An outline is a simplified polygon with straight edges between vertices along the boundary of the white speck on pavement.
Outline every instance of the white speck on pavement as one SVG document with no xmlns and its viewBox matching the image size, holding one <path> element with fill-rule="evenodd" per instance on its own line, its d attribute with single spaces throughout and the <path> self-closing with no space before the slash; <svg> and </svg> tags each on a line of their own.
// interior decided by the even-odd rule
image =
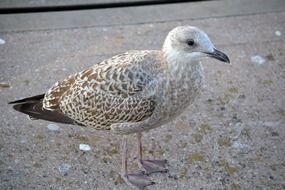
<svg viewBox="0 0 285 190">
<path fill-rule="evenodd" d="M 4 45 L 6 43 L 4 39 L 0 38 L 0 45 Z"/>
<path fill-rule="evenodd" d="M 80 144 L 79 147 L 80 150 L 85 151 L 90 151 L 91 149 L 91 147 L 87 144 Z"/>
<path fill-rule="evenodd" d="M 49 126 L 47 126 L 49 130 L 54 131 L 58 131 L 59 130 L 59 126 L 55 124 L 51 124 L 53 123 L 49 124 L 47 125 Z"/>
<path fill-rule="evenodd" d="M 276 32 L 275 30 L 275 35 L 277 36 L 281 36 L 283 34 L 281 32 L 277 30 Z"/>
<path fill-rule="evenodd" d="M 262 57 L 258 55 L 253 56 L 251 58 L 251 62 L 255 63 L 256 64 L 261 64 L 265 63 L 265 59 Z"/>
</svg>

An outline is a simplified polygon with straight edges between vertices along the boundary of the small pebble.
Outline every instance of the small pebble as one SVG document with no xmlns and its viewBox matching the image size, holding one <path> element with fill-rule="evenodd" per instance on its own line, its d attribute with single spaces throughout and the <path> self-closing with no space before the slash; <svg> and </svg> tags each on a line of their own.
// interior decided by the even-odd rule
<svg viewBox="0 0 285 190">
<path fill-rule="evenodd" d="M 251 58 L 251 62 L 252 62 L 256 64 L 263 64 L 265 61 L 266 60 L 262 57 L 258 55 L 253 56 Z"/>
<path fill-rule="evenodd" d="M 10 85 L 7 83 L 2 83 L 1 81 L 0 85 L 0 89 L 9 88 L 10 88 Z"/>
<path fill-rule="evenodd" d="M 91 149 L 91 147 L 87 144 L 80 144 L 79 147 L 80 150 L 85 151 L 90 151 Z"/>
<path fill-rule="evenodd" d="M 275 132 L 272 132 L 271 135 L 274 136 L 279 136 L 279 133 Z"/>
<path fill-rule="evenodd" d="M 58 169 L 63 175 L 67 175 L 70 169 L 71 169 L 71 165 L 67 163 L 62 163 L 58 168 Z"/>
<path fill-rule="evenodd" d="M 0 45 L 2 45 L 6 43 L 5 40 L 0 38 Z"/>
<path fill-rule="evenodd" d="M 249 145 L 243 144 L 237 141 L 235 141 L 232 145 L 233 148 L 240 149 L 249 148 Z"/>
<path fill-rule="evenodd" d="M 239 149 L 240 149 L 244 146 L 240 143 L 235 141 L 232 145 L 232 147 Z"/>
<path fill-rule="evenodd" d="M 48 124 L 48 126 L 47 126 L 49 130 L 54 131 L 58 131 L 59 130 L 59 126 L 58 126 L 55 124 Z"/>
<path fill-rule="evenodd" d="M 276 32 L 275 30 L 275 35 L 277 36 L 281 36 L 283 34 L 281 32 L 277 30 Z"/>
</svg>

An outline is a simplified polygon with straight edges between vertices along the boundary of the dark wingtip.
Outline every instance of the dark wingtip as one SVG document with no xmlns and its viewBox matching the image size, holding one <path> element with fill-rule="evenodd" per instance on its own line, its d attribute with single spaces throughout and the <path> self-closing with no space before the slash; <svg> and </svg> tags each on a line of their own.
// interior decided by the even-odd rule
<svg viewBox="0 0 285 190">
<path fill-rule="evenodd" d="M 14 105 L 13 105 L 13 109 L 15 109 L 16 111 L 23 112 L 21 110 L 23 109 L 21 109 L 23 104 L 16 104 Z M 12 104 L 14 103 L 10 103 Z"/>
<path fill-rule="evenodd" d="M 41 94 L 36 96 L 20 99 L 15 101 L 11 101 L 7 103 L 9 104 L 21 104 L 29 102 L 37 101 L 41 99 L 43 99 L 45 94 Z"/>
<path fill-rule="evenodd" d="M 9 104 L 14 104 L 18 103 L 18 99 L 17 101 L 11 101 L 7 103 Z"/>
<path fill-rule="evenodd" d="M 76 122 L 72 119 L 67 116 L 64 115 L 59 112 L 55 111 L 51 111 L 43 109 L 42 103 L 43 97 L 44 99 L 44 94 L 26 98 L 14 101 L 9 102 L 8 104 L 15 104 L 11 107 L 17 111 L 27 114 L 30 118 L 35 119 L 39 119 L 56 122 L 59 123 L 71 124 L 75 124 Z"/>
</svg>

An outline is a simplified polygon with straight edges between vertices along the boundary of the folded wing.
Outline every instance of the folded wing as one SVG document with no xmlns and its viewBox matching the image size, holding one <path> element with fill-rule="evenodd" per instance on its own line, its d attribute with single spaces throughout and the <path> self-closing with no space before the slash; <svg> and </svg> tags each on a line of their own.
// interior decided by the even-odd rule
<svg viewBox="0 0 285 190">
<path fill-rule="evenodd" d="M 137 122 L 145 119 L 152 115 L 156 105 L 154 93 L 156 88 L 157 81 L 155 79 L 151 65 L 152 58 L 146 58 L 141 52 L 134 56 L 135 51 L 131 56 L 127 53 L 119 55 L 104 61 L 90 68 L 71 76 L 64 80 L 58 82 L 46 93 L 43 102 L 43 108 L 47 110 L 59 112 L 80 124 L 93 127 L 99 129 L 110 129 L 110 125 L 115 123 L 130 122 Z"/>
</svg>

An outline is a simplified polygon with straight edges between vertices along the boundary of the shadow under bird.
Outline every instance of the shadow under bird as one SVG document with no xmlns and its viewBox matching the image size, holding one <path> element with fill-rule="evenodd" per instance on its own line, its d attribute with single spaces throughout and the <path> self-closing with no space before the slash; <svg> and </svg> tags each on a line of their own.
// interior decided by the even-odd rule
<svg viewBox="0 0 285 190">
<path fill-rule="evenodd" d="M 178 26 L 170 31 L 165 40 L 161 50 L 148 50 L 138 51 L 132 50 L 105 60 L 87 69 L 77 73 L 57 82 L 44 94 L 10 102 L 15 110 L 26 114 L 33 119 L 39 119 L 68 124 L 72 124 L 84 126 L 101 130 L 108 130 L 112 132 L 123 136 L 122 145 L 123 150 L 122 155 L 122 168 L 121 175 L 127 184 L 138 189 L 142 189 L 155 183 L 146 176 L 152 173 L 159 172 L 166 172 L 166 160 L 156 160 L 144 159 L 142 155 L 142 144 L 141 142 L 142 132 L 158 127 L 172 120 L 183 112 L 199 95 L 202 86 L 203 76 L 203 69 L 201 64 L 201 60 L 208 57 L 229 63 L 230 61 L 227 55 L 216 49 L 206 33 L 196 27 L 190 26 Z M 138 165 L 144 171 L 137 173 L 129 173 L 127 167 L 127 134 L 137 133 L 138 153 Z"/>
</svg>

